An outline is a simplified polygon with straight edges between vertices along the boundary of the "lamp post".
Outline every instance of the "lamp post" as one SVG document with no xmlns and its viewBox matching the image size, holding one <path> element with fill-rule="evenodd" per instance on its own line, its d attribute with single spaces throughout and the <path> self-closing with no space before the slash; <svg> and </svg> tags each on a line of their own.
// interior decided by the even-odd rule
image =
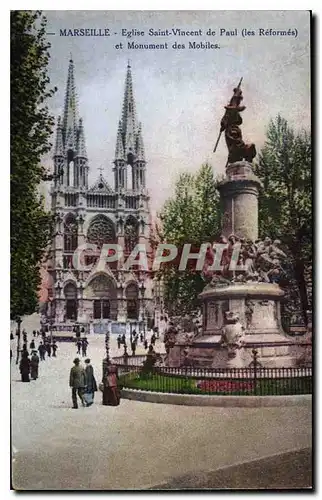
<svg viewBox="0 0 322 500">
<path fill-rule="evenodd" d="M 22 321 L 20 317 L 17 317 L 16 321 L 17 323 L 17 333 L 16 331 L 17 339 L 17 350 L 16 365 L 18 364 L 19 360 L 20 345 L 21 329 L 20 331 L 21 323 Z"/>
<path fill-rule="evenodd" d="M 52 329 L 54 321 L 53 314 L 53 299 L 54 298 L 50 297 L 48 299 L 50 306 L 49 324 L 50 332 L 49 330 L 50 336 L 50 344 L 52 344 Z"/>
<path fill-rule="evenodd" d="M 102 403 L 103 405 L 107 405 L 107 403 L 104 396 L 104 391 L 106 388 L 106 377 L 108 369 L 108 365 L 110 364 L 109 345 L 110 338 L 109 331 L 109 325 L 107 325 L 107 328 L 105 334 L 105 352 L 106 356 L 104 360 L 103 358 L 102 365 L 102 374 L 103 374 L 102 378 L 103 386 L 104 386 Z M 101 321 L 100 326 L 100 330 L 102 333 L 102 328 L 103 324 Z"/>
<path fill-rule="evenodd" d="M 143 281 L 141 281 L 140 286 L 141 297 L 142 305 L 142 316 L 143 326 L 144 340 L 146 340 L 146 334 L 145 315 L 145 294 L 146 288 Z"/>
</svg>

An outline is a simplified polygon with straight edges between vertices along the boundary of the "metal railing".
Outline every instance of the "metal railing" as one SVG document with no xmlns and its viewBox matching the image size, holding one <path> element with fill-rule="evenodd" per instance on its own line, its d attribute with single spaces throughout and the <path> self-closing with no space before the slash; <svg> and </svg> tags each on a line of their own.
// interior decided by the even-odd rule
<svg viewBox="0 0 322 500">
<path fill-rule="evenodd" d="M 161 366 L 155 367 L 145 370 L 142 365 L 117 363 L 121 386 L 125 388 L 149 391 L 181 394 L 236 395 L 277 395 L 312 394 L 312 369 L 308 367 L 296 368 L 264 368 L 260 366 L 254 366 L 247 368 L 234 368 L 228 369 L 183 367 L 173 368 Z"/>
</svg>

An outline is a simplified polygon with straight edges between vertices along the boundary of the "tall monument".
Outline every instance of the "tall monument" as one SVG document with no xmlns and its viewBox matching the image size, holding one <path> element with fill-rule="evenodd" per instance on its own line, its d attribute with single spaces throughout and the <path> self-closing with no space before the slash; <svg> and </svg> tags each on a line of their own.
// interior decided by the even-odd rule
<svg viewBox="0 0 322 500">
<path fill-rule="evenodd" d="M 281 303 L 284 293 L 278 284 L 283 272 L 283 266 L 286 256 L 280 247 L 280 242 L 276 240 L 273 243 L 269 237 L 258 241 L 258 199 L 261 183 L 254 172 L 252 162 L 256 154 L 255 144 L 248 144 L 243 141 L 241 129 L 242 119 L 241 114 L 246 108 L 242 103 L 241 80 L 236 88 L 222 118 L 220 131 L 214 152 L 224 131 L 228 152 L 225 179 L 218 185 L 223 209 L 222 234 L 220 241 L 222 253 L 221 270 L 212 270 L 216 248 L 209 257 L 203 272 L 213 278 L 200 295 L 203 305 L 203 324 L 202 333 L 193 338 L 180 340 L 178 336 L 169 356 L 169 364 L 187 364 L 216 367 L 248 367 L 252 362 L 252 349 L 256 348 L 258 352 L 258 360 L 262 366 L 275 367 L 287 367 L 296 364 L 297 351 L 293 340 L 284 333 L 281 321 Z"/>
</svg>

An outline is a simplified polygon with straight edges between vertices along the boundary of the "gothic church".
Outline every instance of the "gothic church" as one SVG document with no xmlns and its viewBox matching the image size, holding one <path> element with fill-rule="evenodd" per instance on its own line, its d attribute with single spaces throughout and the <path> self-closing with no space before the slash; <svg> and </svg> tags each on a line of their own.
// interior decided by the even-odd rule
<svg viewBox="0 0 322 500">
<path fill-rule="evenodd" d="M 149 208 L 149 198 L 146 186 L 146 164 L 141 125 L 137 120 L 130 64 L 127 68 L 122 113 L 117 129 L 115 156 L 113 163 L 114 181 L 114 190 L 110 187 L 101 172 L 95 184 L 89 187 L 88 178 L 90 168 L 86 150 L 84 125 L 79 115 L 74 76 L 74 62 L 70 59 L 69 64 L 66 92 L 62 119 L 58 118 L 54 156 L 54 184 L 51 190 L 52 211 L 55 217 L 56 231 L 53 239 L 48 270 L 52 278 L 53 287 L 50 291 L 50 316 L 57 327 L 74 323 L 87 324 L 104 320 L 143 322 L 146 326 L 153 318 L 153 282 L 149 272 L 136 269 L 128 271 L 122 270 L 119 263 L 109 263 L 102 272 L 96 269 L 98 255 L 86 255 L 86 265 L 94 267 L 90 270 L 78 270 L 73 268 L 73 254 L 77 247 L 85 243 L 93 243 L 100 249 L 105 243 L 117 243 L 122 246 L 125 260 L 137 243 L 144 243 L 149 250 L 149 238 L 151 223 Z"/>
</svg>

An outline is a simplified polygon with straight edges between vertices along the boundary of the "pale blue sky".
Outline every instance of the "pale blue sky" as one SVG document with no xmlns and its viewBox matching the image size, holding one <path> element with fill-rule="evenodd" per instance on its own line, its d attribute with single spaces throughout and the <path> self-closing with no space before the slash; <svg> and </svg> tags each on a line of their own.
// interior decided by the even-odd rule
<svg viewBox="0 0 322 500">
<path fill-rule="evenodd" d="M 117 11 L 47 11 L 48 31 L 57 33 L 49 38 L 52 45 L 49 72 L 52 83 L 59 89 L 49 105 L 55 116 L 62 112 L 70 51 L 73 56 L 80 114 L 83 118 L 90 166 L 90 181 L 94 182 L 100 166 L 104 166 L 104 176 L 112 183 L 112 170 L 118 121 L 120 117 L 127 61 L 131 61 L 138 120 L 142 123 L 147 162 L 147 184 L 150 192 L 152 209 L 158 209 L 172 192 L 172 186 L 179 172 L 186 169 L 194 172 L 207 159 L 216 173 L 223 173 L 227 155 L 225 142 L 223 136 L 216 154 L 212 153 L 225 105 L 231 96 L 233 88 L 243 75 L 244 104 L 248 107 L 243 114 L 243 136 L 246 141 L 255 142 L 258 151 L 263 144 L 268 121 L 280 113 L 296 128 L 310 128 L 310 78 L 309 11 L 183 11 L 179 12 Z M 114 46 L 122 41 L 125 48 L 128 40 L 120 35 L 122 28 L 143 30 L 147 33 L 148 29 L 170 29 L 174 27 L 189 30 L 203 29 L 204 37 L 132 37 L 137 43 L 163 43 L 167 40 L 169 47 L 176 40 L 180 43 L 207 41 L 220 44 L 220 50 L 178 50 L 117 50 Z M 109 37 L 59 37 L 59 28 L 106 28 L 120 34 Z M 298 36 L 254 36 L 243 38 L 240 33 L 243 28 L 258 32 L 259 28 L 279 30 L 298 29 Z M 206 37 L 206 31 L 210 28 L 217 31 L 221 28 L 239 30 L 239 36 Z"/>
</svg>

